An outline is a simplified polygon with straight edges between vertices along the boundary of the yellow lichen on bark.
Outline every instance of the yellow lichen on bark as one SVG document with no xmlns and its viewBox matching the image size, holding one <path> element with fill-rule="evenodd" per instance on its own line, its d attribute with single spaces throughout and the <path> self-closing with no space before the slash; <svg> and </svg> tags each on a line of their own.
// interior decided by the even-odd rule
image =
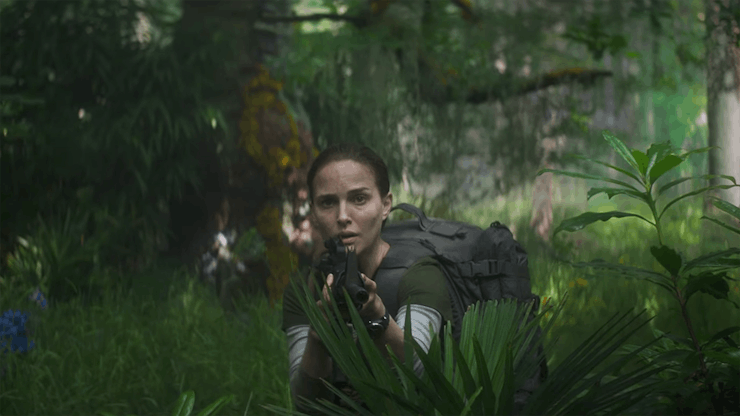
<svg viewBox="0 0 740 416">
<path fill-rule="evenodd" d="M 239 125 L 241 132 L 241 142 L 249 155 L 267 174 L 270 188 L 281 189 L 285 187 L 286 169 L 290 167 L 300 168 L 308 162 L 308 154 L 302 152 L 296 122 L 290 113 L 286 104 L 279 99 L 278 93 L 282 88 L 282 83 L 272 78 L 264 66 L 260 66 L 259 73 L 248 84 L 244 92 L 245 106 Z M 267 205 L 257 217 L 257 230 L 264 238 L 266 245 L 266 255 L 270 271 L 267 286 L 271 305 L 280 298 L 289 281 L 289 277 L 297 264 L 297 257 L 283 241 L 281 216 L 278 208 Z M 288 138 L 275 132 L 275 126 L 268 123 L 277 123 L 280 119 L 287 124 Z M 314 155 L 318 153 L 317 149 L 313 148 Z"/>
</svg>

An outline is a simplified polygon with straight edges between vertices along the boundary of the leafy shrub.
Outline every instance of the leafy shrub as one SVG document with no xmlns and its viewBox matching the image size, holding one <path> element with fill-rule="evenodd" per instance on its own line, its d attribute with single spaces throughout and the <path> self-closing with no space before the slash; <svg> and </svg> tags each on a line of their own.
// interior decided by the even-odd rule
<svg viewBox="0 0 740 416">
<path fill-rule="evenodd" d="M 593 336 L 581 345 L 558 367 L 529 399 L 522 409 L 515 409 L 514 394 L 543 357 L 527 356 L 521 347 L 531 341 L 529 330 L 539 323 L 540 316 L 525 326 L 514 325 L 531 306 L 524 308 L 510 300 L 494 301 L 473 305 L 464 316 L 462 334 L 459 345 L 451 336 L 451 327 L 447 326 L 443 352 L 438 334 L 433 334 L 431 349 L 425 353 L 411 335 L 411 317 L 407 314 L 404 338 L 404 357 L 412 357 L 415 352 L 423 363 L 425 371 L 421 378 L 415 374 L 410 358 L 402 363 L 388 347 L 393 364 L 391 369 L 367 333 L 358 312 L 353 309 L 349 310 L 359 342 L 359 348 L 351 329 L 338 318 L 325 321 L 305 282 L 291 282 L 300 286 L 304 294 L 299 299 L 313 326 L 336 363 L 359 393 L 364 407 L 324 380 L 326 386 L 353 410 L 342 409 L 323 400 L 317 403 L 305 402 L 306 407 L 324 414 L 344 415 L 407 414 L 434 414 L 457 415 L 478 414 L 502 415 L 511 414 L 616 414 L 629 410 L 639 409 L 649 395 L 649 387 L 640 383 L 661 369 L 649 364 L 628 375 L 611 376 L 616 370 L 640 351 L 609 364 L 605 369 L 593 371 L 628 338 L 635 328 L 629 328 L 639 316 L 625 323 L 626 314 L 617 319 L 616 315 L 595 332 Z M 279 415 L 296 414 L 292 410 L 271 406 L 263 407 Z M 326 312 L 337 318 L 341 315 L 332 294 L 332 310 Z M 551 327 L 555 318 L 543 329 L 543 336 Z M 557 316 L 562 310 L 562 304 L 553 312 Z M 644 320 L 638 327 L 648 323 Z"/>
<path fill-rule="evenodd" d="M 736 308 L 740 308 L 737 302 L 729 298 L 729 271 L 740 267 L 740 248 L 736 247 L 706 254 L 690 260 L 681 253 L 666 244 L 661 219 L 669 208 L 683 199 L 718 189 L 727 189 L 740 186 L 733 177 L 725 175 L 706 175 L 679 178 L 657 188 L 656 183 L 662 176 L 682 163 L 691 155 L 710 151 L 711 146 L 679 154 L 668 141 L 651 145 L 647 152 L 628 148 L 618 138 L 605 131 L 603 137 L 629 165 L 628 169 L 580 156 L 575 157 L 610 168 L 634 181 L 636 185 L 618 179 L 581 173 L 547 169 L 541 170 L 538 175 L 548 172 L 580 178 L 604 181 L 619 187 L 593 187 L 588 193 L 589 198 L 604 193 L 609 197 L 624 196 L 637 200 L 648 206 L 652 215 L 652 221 L 637 213 L 619 211 L 587 212 L 565 220 L 554 230 L 555 235 L 562 231 L 575 232 L 598 221 L 608 221 L 614 218 L 638 218 L 656 229 L 658 245 L 649 247 L 650 253 L 663 270 L 653 270 L 605 261 L 600 259 L 587 262 L 571 263 L 574 267 L 599 270 L 598 274 L 589 275 L 592 279 L 614 276 L 647 281 L 667 291 L 677 301 L 681 315 L 690 336 L 686 338 L 668 334 L 660 334 L 673 341 L 673 346 L 666 341 L 660 346 L 652 347 L 641 354 L 646 362 L 666 362 L 670 368 L 660 375 L 668 383 L 655 390 L 664 406 L 657 412 L 688 414 L 724 414 L 737 408 L 740 385 L 740 350 L 729 336 L 740 331 L 740 327 L 734 326 L 722 330 L 702 340 L 690 320 L 687 305 L 690 298 L 698 293 L 704 293 L 728 302 Z M 731 184 L 707 186 L 675 197 L 659 207 L 658 202 L 668 195 L 667 191 L 684 182 L 694 179 L 707 180 L 714 178 L 728 180 Z M 713 205 L 740 220 L 740 208 L 714 197 Z M 739 229 L 713 218 L 701 217 L 739 234 Z M 625 349 L 634 353 L 634 345 Z"/>
</svg>

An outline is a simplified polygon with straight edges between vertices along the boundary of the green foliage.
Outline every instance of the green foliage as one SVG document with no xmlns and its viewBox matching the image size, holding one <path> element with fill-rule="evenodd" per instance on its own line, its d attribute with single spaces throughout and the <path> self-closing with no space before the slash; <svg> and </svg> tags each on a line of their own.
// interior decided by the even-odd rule
<svg viewBox="0 0 740 416">
<path fill-rule="evenodd" d="M 587 22 L 569 27 L 563 36 L 565 39 L 569 39 L 577 43 L 585 45 L 596 60 L 601 60 L 605 52 L 615 55 L 628 46 L 627 39 L 622 34 L 610 34 L 604 30 L 604 26 L 600 16 L 596 15 Z"/>
<path fill-rule="evenodd" d="M 199 399 L 193 405 L 191 414 L 234 415 L 265 414 L 255 409 L 256 404 L 289 404 L 285 339 L 280 329 L 280 312 L 270 307 L 266 299 L 255 297 L 238 304 L 237 314 L 226 314 L 211 292 L 200 284 L 197 277 L 186 272 L 186 267 L 159 264 L 144 276 L 126 275 L 127 280 L 137 280 L 137 289 L 130 292 L 118 287 L 89 303 L 76 299 L 33 313 L 28 322 L 33 324 L 33 339 L 38 347 L 24 357 L 4 357 L 2 363 L 15 364 L 17 370 L 0 379 L 0 410 L 2 414 L 85 415 L 154 415 L 173 414 L 182 393 L 192 389 Z M 17 305 L 19 298 L 0 289 L 0 305 Z"/>
<path fill-rule="evenodd" d="M 715 197 L 711 197 L 712 203 L 714 206 L 725 212 L 729 214 L 739 221 L 740 221 L 740 208 L 737 207 L 727 202 Z M 710 217 L 702 216 L 702 219 L 706 219 L 728 230 L 735 233 L 740 234 L 740 228 L 732 226 L 726 223 Z"/>
<path fill-rule="evenodd" d="M 35 234 L 25 238 L 19 236 L 17 249 L 8 259 L 8 278 L 2 281 L 4 289 L 21 289 L 27 297 L 38 286 L 43 293 L 54 293 L 53 300 L 68 299 L 74 296 L 89 292 L 94 283 L 88 280 L 100 271 L 101 263 L 99 255 L 102 248 L 107 242 L 102 234 L 94 235 L 84 241 L 90 214 L 68 211 L 62 219 L 55 219 L 48 223 L 39 217 Z"/>
<path fill-rule="evenodd" d="M 577 231 L 599 220 L 606 221 L 612 218 L 635 217 L 647 222 L 656 229 L 659 246 L 650 246 L 650 254 L 667 273 L 597 260 L 571 264 L 578 268 L 598 269 L 603 273 L 648 281 L 666 290 L 677 301 L 690 336 L 681 341 L 690 348 L 690 355 L 683 355 L 684 364 L 691 363 L 696 371 L 692 376 L 696 375 L 708 385 L 712 385 L 708 380 L 721 380 L 720 394 L 738 392 L 737 385 L 730 380 L 736 375 L 728 372 L 711 373 L 714 364 L 721 365 L 733 363 L 736 359 L 727 354 L 728 350 L 721 349 L 710 354 L 706 353 L 693 329 L 687 310 L 688 301 L 696 294 L 703 293 L 710 295 L 716 299 L 728 301 L 740 310 L 740 304 L 729 298 L 731 279 L 727 272 L 740 267 L 740 248 L 731 248 L 710 253 L 688 260 L 676 250 L 665 245 L 660 220 L 670 207 L 685 198 L 716 189 L 727 189 L 739 186 L 732 176 L 718 175 L 723 179 L 731 181 L 732 185 L 716 185 L 704 187 L 678 196 L 669 201 L 659 211 L 657 201 L 665 191 L 690 178 L 682 178 L 666 184 L 653 193 L 655 184 L 664 174 L 680 165 L 689 155 L 706 152 L 711 148 L 703 148 L 680 154 L 667 142 L 653 144 L 646 153 L 628 148 L 618 138 L 604 131 L 604 138 L 614 150 L 629 166 L 627 170 L 603 162 L 591 161 L 615 170 L 638 183 L 638 187 L 611 178 L 545 169 L 540 171 L 538 175 L 548 171 L 575 177 L 585 177 L 617 184 L 620 188 L 592 188 L 588 198 L 600 193 L 606 193 L 610 199 L 617 195 L 629 196 L 642 202 L 649 207 L 653 215 L 653 222 L 637 214 L 615 211 L 600 213 L 586 213 L 565 220 L 555 229 L 554 234 L 564 231 Z M 724 201 L 715 199 L 715 205 L 739 219 L 740 209 Z M 704 389 L 702 399 L 706 404 L 714 401 L 709 399 L 716 392 Z M 723 330 L 713 336 L 712 340 L 724 339 L 733 331 Z M 675 351 L 662 351 L 658 356 L 675 358 Z M 679 394 L 679 402 L 693 400 L 697 398 Z M 720 405 L 713 403 L 715 411 L 729 403 L 720 401 Z M 731 230 L 736 230 L 719 221 L 707 218 Z M 714 175 L 704 175 L 701 179 L 710 179 Z"/>
<path fill-rule="evenodd" d="M 326 386 L 361 415 L 383 414 L 511 414 L 514 408 L 514 394 L 543 357 L 525 354 L 525 346 L 532 341 L 530 329 L 539 324 L 540 317 L 521 327 L 517 324 L 530 310 L 531 304 L 524 308 L 511 301 L 476 303 L 464 316 L 460 345 L 452 339 L 450 322 L 445 327 L 445 350 L 440 349 L 439 334 L 433 334 L 431 347 L 426 353 L 411 336 L 410 314 L 406 318 L 404 341 L 404 357 L 412 357 L 415 352 L 426 369 L 420 379 L 414 372 L 410 359 L 401 362 L 387 346 L 394 368 L 389 366 L 367 333 L 357 311 L 349 310 L 360 346 L 356 344 L 351 330 L 339 319 L 340 313 L 333 298 L 329 321 L 325 321 L 305 282 L 301 281 L 301 288 L 306 296 L 300 297 L 301 304 L 328 351 L 359 393 L 367 409 L 360 407 L 325 380 Z M 600 372 L 591 373 L 599 365 L 629 337 L 627 329 L 639 316 L 619 327 L 625 316 L 614 318 L 598 329 L 588 341 L 579 346 L 563 364 L 556 369 L 526 403 L 522 414 L 580 414 L 585 411 L 597 414 L 612 414 L 636 408 L 648 395 L 648 386 L 634 387 L 661 369 L 648 365 L 624 377 L 607 377 L 626 361 L 618 360 Z M 307 407 L 328 414 L 352 414 L 324 401 L 317 403 L 306 402 Z M 268 410 L 284 415 L 292 414 L 288 409 L 266 406 Z M 562 303 L 553 313 L 557 317 L 562 309 Z M 556 318 L 543 331 L 548 331 Z"/>
<path fill-rule="evenodd" d="M 255 228 L 253 227 L 241 235 L 234 246 L 233 253 L 236 258 L 240 260 L 250 260 L 257 259 L 264 256 L 265 250 L 265 242 Z"/>
<path fill-rule="evenodd" d="M 191 416 L 195 401 L 195 394 L 191 389 L 180 396 L 176 404 L 175 409 L 172 414 L 172 416 Z M 234 397 L 233 395 L 229 396 L 225 396 L 214 402 L 196 415 L 199 416 L 208 416 L 218 414 L 218 411 L 226 404 L 232 401 Z"/>
<path fill-rule="evenodd" d="M 3 230 L 3 246 L 10 249 L 16 236 L 31 233 L 38 214 L 49 227 L 60 227 L 52 218 L 70 207 L 84 205 L 83 216 L 106 216 L 106 223 L 97 223 L 95 233 L 113 233 L 105 238 L 112 245 L 100 260 L 118 265 L 139 261 L 150 262 L 162 248 L 168 237 L 167 209 L 171 201 L 181 198 L 186 187 L 201 189 L 199 155 L 204 139 L 207 144 L 228 134 L 222 111 L 208 98 L 223 87 L 223 67 L 212 63 L 228 61 L 230 45 L 201 38 L 196 42 L 181 32 L 178 40 L 171 40 L 178 14 L 173 2 L 124 2 L 92 0 L 48 2 L 11 2 L 6 5 L 0 18 L 1 37 L 17 39 L 2 44 L 0 111 L 0 129 L 5 137 L 2 143 L 2 194 L 12 196 L 3 200 L 2 216 L 17 219 Z M 152 22 L 149 41 L 138 41 L 136 30 L 141 14 Z M 78 240 L 83 231 L 73 237 Z"/>
</svg>

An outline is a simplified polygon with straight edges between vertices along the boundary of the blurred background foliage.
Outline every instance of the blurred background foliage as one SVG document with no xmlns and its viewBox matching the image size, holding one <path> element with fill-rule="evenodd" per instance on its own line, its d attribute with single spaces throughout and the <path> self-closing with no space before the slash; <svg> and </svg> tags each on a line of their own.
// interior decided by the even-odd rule
<svg viewBox="0 0 740 416">
<path fill-rule="evenodd" d="M 97 0 L 46 2 L 4 0 L 2 4 L 2 154 L 2 269 L 20 261 L 8 262 L 22 235 L 29 241 L 48 240 L 41 230 L 56 227 L 62 248 L 95 253 L 99 268 L 131 269 L 151 264 L 160 253 L 170 254 L 188 245 L 187 223 L 203 220 L 172 221 L 192 200 L 203 200 L 217 183 L 212 167 L 255 165 L 238 147 L 236 119 L 245 63 L 261 60 L 285 86 L 281 94 L 295 117 L 308 125 L 319 149 L 345 140 L 370 144 L 388 163 L 392 183 L 402 183 L 408 195 L 419 195 L 451 209 L 501 195 L 532 182 L 534 171 L 545 163 L 565 163 L 559 157 L 568 152 L 590 149 L 604 127 L 616 131 L 632 147 L 665 138 L 682 148 L 707 144 L 702 1 L 623 1 L 537 2 L 359 1 L 306 0 L 286 2 L 294 15 L 330 14 L 329 19 L 285 17 L 279 9 L 258 9 L 247 1 L 211 2 L 167 0 Z M 89 270 L 71 266 L 69 282 L 56 288 L 70 295 L 84 286 Z M 272 30 L 288 40 L 270 55 L 251 53 Z M 545 153 L 541 143 L 548 138 L 559 138 L 557 151 Z M 693 174 L 707 170 L 703 158 L 680 173 Z M 184 23 L 184 6 L 200 12 Z M 35 271 L 37 283 L 48 285 Z M 217 162 L 204 163 L 204 154 Z"/>
<path fill-rule="evenodd" d="M 650 265 L 643 229 L 618 222 L 545 244 L 531 229 L 535 172 L 544 165 L 587 170 L 579 161 L 563 157 L 573 151 L 604 161 L 614 157 L 603 144 L 602 129 L 610 129 L 630 147 L 645 149 L 653 142 L 668 140 L 678 148 L 708 146 L 706 13 L 708 4 L 720 4 L 720 21 L 740 20 L 725 0 L 557 0 L 512 2 L 504 0 L 295 0 L 256 2 L 249 0 L 0 0 L 0 299 L 2 307 L 41 288 L 51 303 L 49 323 L 38 332 L 46 353 L 19 380 L 45 380 L 36 387 L 16 391 L 9 414 L 91 414 L 103 408 L 119 413 L 161 413 L 188 384 L 208 403 L 229 391 L 238 397 L 224 412 L 243 414 L 249 403 L 244 391 L 255 391 L 255 403 L 289 404 L 286 368 L 264 364 L 284 361 L 286 353 L 275 310 L 260 298 L 253 303 L 262 324 L 234 339 L 231 319 L 187 279 L 181 265 L 200 228 L 208 229 L 210 220 L 233 171 L 245 171 L 259 184 L 267 183 L 257 165 L 239 146 L 239 123 L 251 68 L 263 64 L 285 86 L 279 95 L 295 119 L 307 125 L 318 149 L 344 141 L 364 142 L 378 152 L 388 163 L 396 202 L 414 202 L 430 216 L 462 220 L 484 227 L 496 219 L 508 225 L 530 253 L 534 292 L 554 300 L 570 289 L 573 301 L 562 326 L 564 348 L 590 336 L 588 329 L 618 309 L 646 307 L 659 317 L 653 327 L 682 333 L 668 298 L 632 282 L 586 282 L 579 274 L 551 260 L 552 251 L 577 259 L 612 258 L 623 264 Z M 672 212 L 668 232 L 692 256 L 740 244 L 736 238 L 714 232 L 699 220 L 702 208 L 693 201 Z M 629 201 L 585 197 L 589 181 L 557 179 L 551 189 L 555 222 L 581 210 L 628 209 Z M 691 313 L 704 335 L 737 318 L 710 297 L 699 296 Z M 236 257 L 253 257 L 265 252 L 264 238 L 248 227 L 234 250 Z M 666 182 L 681 176 L 706 174 L 710 166 L 704 154 L 666 175 Z M 267 192 L 238 190 L 239 195 L 260 205 L 269 202 Z M 142 382 L 130 383 L 125 374 L 136 374 L 142 361 L 154 362 Z M 182 345 L 192 346 L 175 365 L 167 358 Z M 130 334 L 124 355 L 112 332 Z M 675 194 L 689 192 L 696 184 L 689 180 L 674 189 Z M 116 379 L 101 386 L 109 368 L 117 368 Z M 163 310 L 172 318 L 156 323 Z M 29 397 L 56 397 L 46 403 Z M 228 373 L 228 385 L 217 384 Z M 392 219 L 409 218 L 399 211 Z M 112 289 L 126 289 L 127 297 Z"/>
<path fill-rule="evenodd" d="M 68 269 L 43 271 L 35 278 L 48 290 L 47 274 L 65 276 L 71 285 L 52 289 L 52 294 L 65 299 L 81 289 L 91 269 L 79 268 L 71 258 L 97 259 L 99 265 L 128 269 L 148 266 L 170 243 L 169 207 L 173 200 L 182 199 L 186 187 L 203 190 L 203 169 L 197 156 L 203 144 L 228 143 L 223 111 L 212 98 L 225 89 L 219 81 L 234 47 L 227 35 L 197 39 L 181 30 L 175 40 L 178 6 L 172 2 L 149 2 L 88 0 L 64 2 L 4 1 L 0 10 L 2 47 L 2 185 L 2 249 L 4 266 L 17 265 L 19 260 L 8 262 L 9 254 L 18 243 L 17 237 L 29 235 L 42 256 L 58 256 Z M 15 268 L 15 272 L 25 275 L 27 270 Z"/>
</svg>

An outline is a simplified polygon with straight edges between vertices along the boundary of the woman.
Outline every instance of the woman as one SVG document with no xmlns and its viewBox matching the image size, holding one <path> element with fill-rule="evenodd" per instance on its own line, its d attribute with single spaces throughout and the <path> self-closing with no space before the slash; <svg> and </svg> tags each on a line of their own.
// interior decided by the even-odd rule
<svg viewBox="0 0 740 416">
<path fill-rule="evenodd" d="M 431 343 L 429 325 L 435 333 L 439 333 L 442 323 L 452 318 L 451 305 L 446 289 L 444 275 L 438 263 L 426 258 L 418 261 L 404 273 L 399 284 L 397 304 L 402 306 L 396 311 L 387 310 L 374 282 L 375 274 L 390 248 L 390 244 L 381 238 L 381 231 L 391 210 L 392 203 L 387 166 L 379 156 L 367 147 L 355 144 L 340 144 L 324 150 L 313 163 L 308 174 L 308 184 L 312 220 L 323 240 L 339 236 L 346 246 L 353 245 L 357 254 L 359 269 L 369 297 L 358 313 L 364 320 L 383 324 L 374 326 L 374 342 L 384 356 L 388 355 L 385 345 L 389 345 L 397 357 L 404 361 L 404 325 L 407 313 L 411 313 L 412 337 L 428 352 Z M 333 360 L 309 322 L 290 287 L 285 293 L 283 304 L 283 330 L 287 333 L 290 369 L 290 386 L 293 400 L 299 410 L 304 411 L 297 396 L 313 400 L 323 398 L 339 402 L 319 379 L 326 379 L 341 388 L 342 375 L 334 365 Z M 329 290 L 333 282 L 331 273 L 326 279 L 321 299 L 316 301 L 323 312 L 330 310 Z M 417 357 L 413 357 L 414 368 L 419 375 L 424 370 Z M 411 301 L 410 310 L 406 310 L 407 299 Z M 353 390 L 349 387 L 344 390 L 351 394 Z"/>
</svg>

